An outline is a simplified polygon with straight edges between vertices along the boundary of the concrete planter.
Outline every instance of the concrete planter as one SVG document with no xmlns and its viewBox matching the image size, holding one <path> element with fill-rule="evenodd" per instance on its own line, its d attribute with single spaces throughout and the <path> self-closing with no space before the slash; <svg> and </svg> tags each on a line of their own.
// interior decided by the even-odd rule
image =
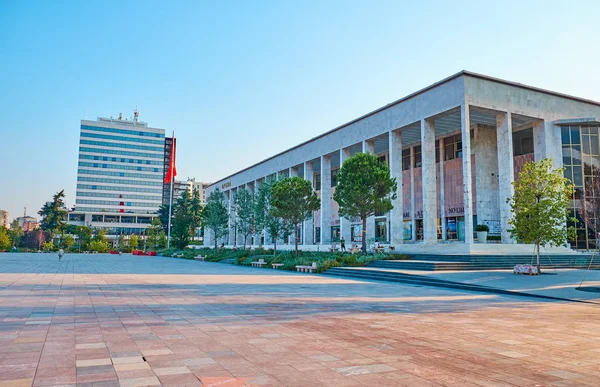
<svg viewBox="0 0 600 387">
<path fill-rule="evenodd" d="M 477 238 L 479 243 L 487 244 L 487 238 L 488 232 L 486 231 L 478 231 L 477 234 Z"/>
</svg>

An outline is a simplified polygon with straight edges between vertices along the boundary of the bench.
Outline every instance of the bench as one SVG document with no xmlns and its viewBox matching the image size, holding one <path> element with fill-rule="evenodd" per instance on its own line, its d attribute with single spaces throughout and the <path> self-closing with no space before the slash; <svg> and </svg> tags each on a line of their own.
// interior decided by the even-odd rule
<svg viewBox="0 0 600 387">
<path fill-rule="evenodd" d="M 524 265 L 518 264 L 514 266 L 513 271 L 514 274 L 538 275 L 539 274 L 537 266 L 526 264 Z"/>
<path fill-rule="evenodd" d="M 330 248 L 329 246 L 329 252 L 337 252 L 339 250 L 335 244 L 332 244 Z"/>
<path fill-rule="evenodd" d="M 182 258 L 185 256 L 181 253 L 175 253 L 171 256 L 173 257 L 178 258 Z"/>
<path fill-rule="evenodd" d="M 194 260 L 205 261 L 206 257 L 200 256 L 201 255 L 194 257 Z"/>
<path fill-rule="evenodd" d="M 284 266 L 284 264 L 278 263 L 273 263 L 272 266 L 273 269 L 278 269 L 280 267 Z"/>
<path fill-rule="evenodd" d="M 350 250 L 350 253 L 353 254 L 359 253 L 361 250 L 358 246 L 354 245 L 353 245 Z"/>
<path fill-rule="evenodd" d="M 257 267 L 262 267 L 267 264 L 262 258 L 257 261 L 255 261 L 251 262 L 252 266 Z"/>
<path fill-rule="evenodd" d="M 313 262 L 311 266 L 299 265 L 296 266 L 297 271 L 300 272 L 307 272 L 311 273 L 318 268 L 316 262 Z"/>
</svg>

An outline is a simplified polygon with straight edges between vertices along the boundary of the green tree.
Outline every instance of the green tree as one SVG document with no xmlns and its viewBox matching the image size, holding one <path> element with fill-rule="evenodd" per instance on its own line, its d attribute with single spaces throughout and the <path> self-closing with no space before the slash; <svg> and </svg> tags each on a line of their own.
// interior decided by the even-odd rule
<svg viewBox="0 0 600 387">
<path fill-rule="evenodd" d="M 158 248 L 166 248 L 167 244 L 167 237 L 164 231 L 165 230 L 161 230 L 158 236 Z"/>
<path fill-rule="evenodd" d="M 171 235 L 171 242 L 176 248 L 183 249 L 190 243 L 191 230 L 193 221 L 191 213 L 192 200 L 189 191 L 185 190 L 182 194 L 181 197 L 177 199 L 173 209 L 175 215 L 172 222 Z"/>
<path fill-rule="evenodd" d="M 366 224 L 369 216 L 390 211 L 393 207 L 391 201 L 396 198 L 397 184 L 395 179 L 390 177 L 390 171 L 386 163 L 380 162 L 375 154 L 368 153 L 357 153 L 344 162 L 337 175 L 338 181 L 333 198 L 338 203 L 340 216 L 346 218 L 359 217 L 362 222 L 362 250 L 365 255 L 367 251 Z"/>
<path fill-rule="evenodd" d="M 119 234 L 117 238 L 117 243 L 118 247 L 123 248 L 125 245 L 125 236 L 123 234 Z"/>
<path fill-rule="evenodd" d="M 90 242 L 91 242 L 92 236 L 92 231 L 90 227 L 86 226 L 77 226 L 75 232 L 75 233 L 77 237 L 79 246 L 79 248 L 80 252 L 82 248 L 85 250 L 87 249 Z"/>
<path fill-rule="evenodd" d="M 553 169 L 551 159 L 545 159 L 540 161 L 526 163 L 521 172 L 518 179 L 513 182 L 514 192 L 513 197 L 508 199 L 514 216 L 509 222 L 511 236 L 521 242 L 534 244 L 534 253 L 537 253 L 537 263 L 538 271 L 541 272 L 540 261 L 540 245 L 561 246 L 566 246 L 567 239 L 573 231 L 567 229 L 566 222 L 570 220 L 576 222 L 575 218 L 569 218 L 569 203 L 574 192 L 574 186 L 564 175 L 564 168 Z"/>
<path fill-rule="evenodd" d="M 19 247 L 21 246 L 21 242 L 24 235 L 24 231 L 23 230 L 19 225 L 18 221 L 14 220 L 11 225 L 11 229 L 8 232 L 12 245 L 11 247 L 14 246 Z"/>
<path fill-rule="evenodd" d="M 202 224 L 202 211 L 201 194 L 199 189 L 194 189 L 192 195 L 190 207 L 191 225 L 191 233 L 192 239 L 197 235 L 198 231 Z"/>
<path fill-rule="evenodd" d="M 205 230 L 211 230 L 214 235 L 214 245 L 217 249 L 217 240 L 227 234 L 228 228 L 228 218 L 227 209 L 225 205 L 225 195 L 217 188 L 209 194 L 206 204 L 202 212 L 202 220 Z"/>
<path fill-rule="evenodd" d="M 298 254 L 298 228 L 301 223 L 311 217 L 314 211 L 318 210 L 320 206 L 320 200 L 314 191 L 310 182 L 299 177 L 290 177 L 278 181 L 272 186 L 271 211 L 273 216 L 281 218 L 285 222 L 293 227 L 294 232 L 295 248 L 296 257 Z"/>
<path fill-rule="evenodd" d="M 54 246 L 52 239 L 48 241 L 43 243 L 42 246 L 42 250 L 48 252 L 52 250 L 53 250 Z"/>
<path fill-rule="evenodd" d="M 161 231 L 164 233 L 160 219 L 157 217 L 152 220 L 151 225 L 147 229 L 147 240 L 148 248 L 152 250 L 157 250 L 159 246 L 159 236 Z"/>
<path fill-rule="evenodd" d="M 64 193 L 64 189 L 53 195 L 53 198 L 51 202 L 46 203 L 38 213 L 42 217 L 41 228 L 46 231 L 49 231 L 52 237 L 57 232 L 62 233 L 66 226 L 67 212 L 64 203 L 65 194 Z"/>
<path fill-rule="evenodd" d="M 73 246 L 75 244 L 75 240 L 72 235 L 68 234 L 62 239 L 63 244 L 67 250 L 70 250 Z"/>
<path fill-rule="evenodd" d="M 136 249 L 138 247 L 139 243 L 139 238 L 136 234 L 132 234 L 130 237 L 129 241 L 129 245 L 132 249 Z"/>
<path fill-rule="evenodd" d="M 102 253 L 108 252 L 109 248 L 109 243 L 106 239 L 106 235 L 104 230 L 102 229 L 98 229 L 95 234 L 92 241 L 89 244 L 89 249 L 93 251 L 96 251 Z"/>
<path fill-rule="evenodd" d="M 244 237 L 243 247 L 245 250 L 246 243 L 253 230 L 254 209 L 255 209 L 254 201 L 251 193 L 247 189 L 243 188 L 237 190 L 234 196 L 234 202 L 236 218 L 235 219 L 237 232 L 238 232 Z"/>
<path fill-rule="evenodd" d="M 161 205 L 157 211 L 158 217 L 161 222 L 162 227 L 166 234 L 168 231 L 169 210 L 169 206 L 168 204 L 166 205 Z M 172 221 L 173 219 L 173 213 L 171 219 Z"/>
<path fill-rule="evenodd" d="M 12 246 L 11 240 L 8 231 L 5 227 L 1 226 L 0 227 L 0 251 L 7 250 L 11 248 Z"/>
<path fill-rule="evenodd" d="M 282 236 L 285 229 L 284 221 L 280 218 L 273 215 L 271 203 L 272 199 L 272 189 L 276 179 L 268 178 L 261 183 L 258 189 L 255 202 L 255 216 L 254 221 L 255 233 L 259 233 L 263 230 L 267 231 L 274 241 L 274 253 L 277 253 L 277 240 Z"/>
</svg>

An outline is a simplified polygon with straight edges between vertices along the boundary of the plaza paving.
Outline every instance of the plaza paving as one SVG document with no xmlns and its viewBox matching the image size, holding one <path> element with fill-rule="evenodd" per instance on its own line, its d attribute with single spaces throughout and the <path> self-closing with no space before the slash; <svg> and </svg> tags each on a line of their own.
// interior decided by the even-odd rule
<svg viewBox="0 0 600 387">
<path fill-rule="evenodd" d="M 154 385 L 193 386 L 541 386 L 598 386 L 600 378 L 600 321 L 597 304 L 548 301 L 379 282 L 370 282 L 160 257 L 148 257 L 69 254 L 59 263 L 55 254 L 0 254 L 0 386 L 44 386 L 67 385 L 130 386 Z"/>
</svg>

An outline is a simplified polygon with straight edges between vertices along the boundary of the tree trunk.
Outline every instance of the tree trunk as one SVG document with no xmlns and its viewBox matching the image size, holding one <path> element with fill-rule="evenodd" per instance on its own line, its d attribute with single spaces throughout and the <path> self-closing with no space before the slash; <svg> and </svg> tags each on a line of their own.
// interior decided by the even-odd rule
<svg viewBox="0 0 600 387">
<path fill-rule="evenodd" d="M 277 238 L 274 238 L 274 255 L 276 255 L 277 251 Z"/>
<path fill-rule="evenodd" d="M 297 223 L 294 223 L 294 231 L 295 249 L 295 254 L 297 258 L 298 256 L 298 248 L 297 227 L 298 227 Z"/>
<path fill-rule="evenodd" d="M 218 240 L 216 232 L 215 233 L 215 250 L 217 250 Z"/>
<path fill-rule="evenodd" d="M 362 248 L 363 254 L 367 254 L 367 230 L 366 231 L 367 225 L 367 220 L 366 216 L 363 216 L 362 219 Z"/>
</svg>

